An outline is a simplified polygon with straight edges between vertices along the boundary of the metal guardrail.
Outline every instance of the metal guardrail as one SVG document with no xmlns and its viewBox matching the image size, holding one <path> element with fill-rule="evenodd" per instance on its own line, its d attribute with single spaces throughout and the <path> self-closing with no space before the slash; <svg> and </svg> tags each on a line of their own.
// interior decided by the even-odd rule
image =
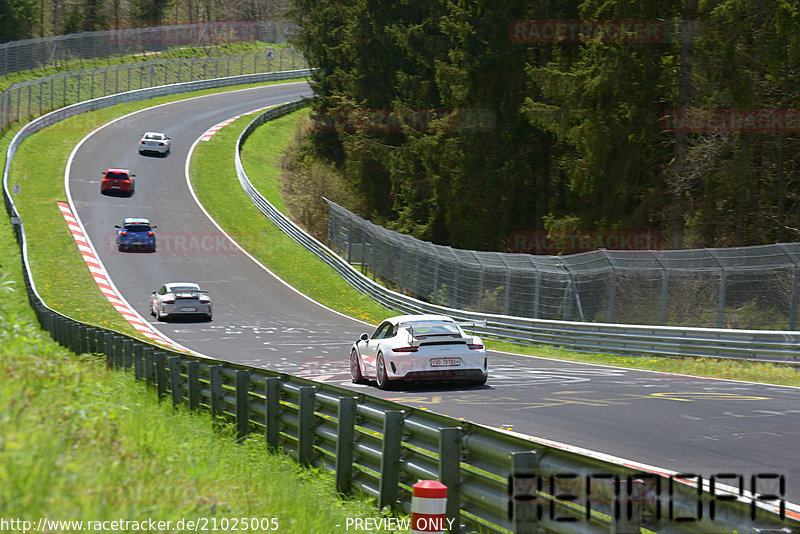
<svg viewBox="0 0 800 534">
<path fill-rule="evenodd" d="M 638 533 L 642 527 L 657 532 L 723 533 L 746 528 L 800 528 L 800 523 L 766 510 L 761 506 L 777 500 L 774 495 L 738 498 L 706 487 L 702 492 L 681 480 L 688 475 L 662 476 L 548 446 L 477 425 L 297 377 L 213 359 L 200 359 L 71 320 L 39 303 L 34 307 L 41 322 L 59 343 L 77 353 L 105 354 L 109 367 L 131 370 L 136 379 L 147 380 L 164 400 L 205 411 L 234 425 L 240 437 L 258 432 L 272 448 L 284 450 L 300 462 L 335 472 L 337 491 L 346 495 L 358 490 L 376 498 L 378 508 L 393 507 L 409 513 L 412 486 L 418 479 L 437 479 L 448 486 L 447 517 L 455 522 L 450 532 L 509 532 Z"/>
<path fill-rule="evenodd" d="M 689 521 L 691 525 L 657 519 L 661 505 L 658 487 L 674 487 L 675 479 L 641 471 L 632 473 L 622 466 L 607 463 L 601 467 L 595 458 L 546 447 L 542 449 L 534 447 L 529 451 L 517 450 L 512 438 L 496 431 L 452 421 L 459 428 L 441 427 L 439 437 L 439 472 L 428 469 L 416 470 L 413 455 L 402 459 L 400 472 L 438 477 L 446 486 L 456 482 L 455 496 L 465 517 L 488 518 L 481 513 L 492 512 L 492 520 L 498 528 L 513 528 L 515 532 L 535 532 L 536 527 L 555 532 L 590 532 L 597 528 L 618 532 L 639 532 L 641 527 L 653 528 L 659 532 L 679 532 L 685 529 L 692 532 L 712 532 L 721 527 L 712 519 L 709 523 Z M 243 168 L 240 152 L 245 141 L 259 125 L 304 107 L 304 101 L 297 101 L 267 110 L 250 123 L 238 137 L 234 158 L 238 179 L 248 196 L 266 216 L 286 233 L 336 270 L 356 287 L 390 307 L 414 313 L 435 312 L 468 318 L 461 311 L 427 305 L 390 291 L 374 283 L 281 213 L 254 188 Z M 686 519 L 702 516 L 707 503 L 702 502 L 702 495 L 685 495 L 670 501 L 670 515 L 676 509 Z M 552 490 L 558 479 L 573 481 L 575 503 L 552 497 L 560 492 Z M 729 522 L 723 529 L 751 526 L 751 520 L 735 511 L 741 502 L 724 512 Z M 596 509 L 585 498 L 592 483 L 602 488 L 608 498 Z M 430 423 L 421 423 L 430 413 L 402 407 L 410 416 L 402 416 L 406 424 L 420 420 L 420 429 L 430 428 Z M 523 335 L 523 325 L 507 324 L 502 332 L 496 324 L 487 330 L 506 337 Z M 461 458 L 458 469 L 454 460 L 447 457 L 444 447 L 448 441 Z M 500 492 L 498 475 L 509 480 L 506 498 Z M 384 449 L 388 439 L 396 439 L 388 434 L 388 411 L 384 421 Z M 414 431 L 406 440 L 410 451 L 418 446 Z M 500 514 L 500 506 L 507 500 L 509 525 Z M 508 472 L 498 472 L 496 468 L 511 461 Z M 593 523 L 601 518 L 608 523 L 597 527 Z M 631 513 L 620 518 L 619 509 Z M 600 511 L 599 517 L 592 514 L 591 509 Z M 546 458 L 549 467 L 541 471 Z M 374 488 L 361 488 L 374 494 Z M 599 325 L 586 325 L 589 329 Z"/>
<path fill-rule="evenodd" d="M 780 518 L 782 501 L 776 502 L 773 495 L 754 494 L 720 495 L 672 476 L 666 477 L 540 443 L 477 425 L 285 374 L 177 352 L 120 333 L 75 321 L 47 306 L 37 292 L 30 274 L 25 231 L 7 188 L 8 169 L 19 142 L 36 130 L 79 112 L 97 108 L 99 103 L 83 103 L 68 111 L 60 110 L 27 125 L 12 139 L 4 173 L 4 193 L 6 206 L 22 250 L 24 279 L 30 302 L 42 326 L 62 345 L 77 353 L 103 353 L 111 367 L 131 369 L 135 377 L 150 382 L 162 398 L 213 414 L 234 424 L 240 435 L 260 431 L 269 445 L 291 452 L 300 462 L 335 471 L 338 492 L 359 490 L 376 497 L 379 506 L 396 506 L 408 511 L 411 485 L 419 478 L 437 478 L 449 487 L 447 515 L 455 521 L 452 533 L 467 529 L 495 532 L 640 532 L 641 525 L 660 532 L 729 532 L 735 529 L 799 527 L 800 516 Z M 131 101 L 134 95 L 120 96 L 119 102 Z"/>
<path fill-rule="evenodd" d="M 484 335 L 529 344 L 549 344 L 581 351 L 620 353 L 643 355 L 731 358 L 781 363 L 795 366 L 800 365 L 800 332 L 629 325 L 604 323 L 589 323 L 525 318 L 463 311 L 428 303 L 388 289 L 361 273 L 344 259 L 295 224 L 275 208 L 252 186 L 244 171 L 239 155 L 239 148 L 255 129 L 266 121 L 299 108 L 304 104 L 300 101 L 268 110 L 254 120 L 242 133 L 238 141 L 235 162 L 240 183 L 250 198 L 268 218 L 287 234 L 333 268 L 358 290 L 370 296 L 387 307 L 409 313 L 434 313 L 448 315 L 464 321 L 486 321 L 486 327 L 475 329 Z"/>
</svg>

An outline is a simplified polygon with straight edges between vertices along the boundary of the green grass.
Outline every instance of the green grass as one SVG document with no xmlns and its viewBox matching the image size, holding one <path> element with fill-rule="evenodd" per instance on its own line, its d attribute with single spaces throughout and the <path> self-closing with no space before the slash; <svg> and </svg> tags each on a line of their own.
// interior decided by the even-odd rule
<svg viewBox="0 0 800 534">
<path fill-rule="evenodd" d="M 67 160 L 72 148 L 89 132 L 112 119 L 146 107 L 198 95 L 222 92 L 229 88 L 187 93 L 116 106 L 76 116 L 38 132 L 22 142 L 12 163 L 9 184 L 20 184 L 21 192 L 15 196 L 15 202 L 24 225 L 29 244 L 29 258 L 36 287 L 48 306 L 78 321 L 89 323 L 141 338 L 140 334 L 117 313 L 98 289 L 79 252 L 56 203 L 66 200 L 63 185 L 63 178 Z M 0 136 L 0 148 L 4 158 L 6 148 L 17 128 Z M 266 84 L 249 84 L 237 88 L 261 86 Z"/>
<path fill-rule="evenodd" d="M 16 197 L 31 243 L 30 250 L 37 286 L 50 306 L 79 320 L 133 335 L 139 335 L 113 309 L 96 288 L 55 205 L 55 200 L 63 200 L 62 177 L 67 155 L 76 142 L 92 129 L 110 119 L 153 104 L 183 98 L 174 96 L 111 108 L 73 118 L 36 134 L 25 141 L 15 160 L 11 183 L 20 183 L 23 191 Z M 249 119 L 242 118 L 220 132 L 210 142 L 201 144 L 192 163 L 192 175 L 202 201 L 224 227 L 263 263 L 296 288 L 322 303 L 353 317 L 375 324 L 391 312 L 353 289 L 329 268 L 287 237 L 264 218 L 241 191 L 236 180 L 233 159 L 234 142 Z M 800 386 L 800 374 L 789 367 L 711 359 L 643 357 L 580 353 L 548 346 L 527 346 L 488 339 L 487 344 L 492 349 L 544 357 L 677 373 Z M 278 156 L 284 146 L 293 138 L 296 121 L 306 112 L 301 111 L 263 126 L 247 141 L 243 153 L 243 160 L 249 176 L 260 191 L 280 208 Z M 14 131 L 9 131 L 0 140 L 2 157 Z M 225 202 L 219 202 L 218 190 L 226 191 Z M 54 260 L 51 250 L 61 251 Z"/>
<path fill-rule="evenodd" d="M 214 424 L 208 414 L 173 408 L 170 402 L 159 403 L 154 392 L 127 372 L 109 371 L 104 362 L 92 355 L 76 356 L 54 343 L 37 325 L 25 295 L 21 275 L 19 252 L 8 219 L 0 220 L 0 250 L 3 259 L 0 274 L 0 517 L 37 522 L 41 517 L 54 521 L 171 521 L 173 526 L 155 531 L 191 531 L 177 528 L 178 520 L 200 520 L 230 527 L 243 518 L 265 519 L 274 532 L 344 533 L 347 518 L 377 518 L 381 515 L 370 498 L 337 499 L 332 473 L 302 468 L 288 457 L 269 450 L 260 436 L 254 434 L 238 444 L 230 426 Z M 117 532 L 140 532 L 130 524 L 111 529 Z M 51 526 L 43 531 L 66 532 L 80 529 Z M 266 528 L 242 528 L 239 522 L 238 531 L 267 532 Z"/>
<path fill-rule="evenodd" d="M 393 313 L 353 288 L 332 269 L 286 235 L 265 217 L 251 202 L 238 183 L 233 159 L 236 139 L 252 118 L 241 118 L 219 131 L 212 139 L 197 146 L 190 167 L 193 186 L 200 201 L 218 223 L 242 246 L 285 281 L 300 291 L 323 304 L 355 318 L 374 324 Z M 246 145 L 248 177 L 255 167 L 263 171 L 252 175 L 259 187 L 273 188 L 265 196 L 283 206 L 276 188 L 278 176 L 276 166 L 280 150 L 287 137 L 293 136 L 295 116 L 308 112 L 299 111 L 290 116 L 279 119 L 265 128 L 266 136 Z"/>
<path fill-rule="evenodd" d="M 282 48 L 288 46 L 284 44 L 271 44 L 259 42 L 248 42 L 244 43 L 232 43 L 213 46 L 187 46 L 160 52 L 149 52 L 137 54 L 104 58 L 78 59 L 41 68 L 13 73 L 0 77 L 0 93 L 15 83 L 23 82 L 72 70 L 85 70 L 133 64 L 156 59 L 196 59 L 210 57 L 232 56 L 258 53 L 262 55 L 266 47 Z"/>
</svg>

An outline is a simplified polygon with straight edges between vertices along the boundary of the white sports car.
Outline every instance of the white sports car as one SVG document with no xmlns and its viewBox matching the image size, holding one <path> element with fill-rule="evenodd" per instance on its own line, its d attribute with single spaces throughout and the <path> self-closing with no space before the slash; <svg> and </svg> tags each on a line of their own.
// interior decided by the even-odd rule
<svg viewBox="0 0 800 534">
<path fill-rule="evenodd" d="M 202 316 L 211 321 L 212 315 L 212 307 L 211 300 L 206 291 L 202 290 L 197 283 L 175 282 L 165 284 L 151 294 L 150 312 L 157 320 L 162 321 L 175 316 Z"/>
<path fill-rule="evenodd" d="M 138 148 L 140 154 L 144 154 L 146 152 L 155 152 L 161 154 L 167 154 L 171 149 L 171 140 L 164 133 L 156 132 L 146 132 L 141 139 Z"/>
<path fill-rule="evenodd" d="M 352 383 L 363 383 L 373 378 L 380 389 L 386 389 L 392 381 L 415 381 L 424 380 L 447 381 L 460 381 L 478 385 L 484 384 L 488 376 L 488 361 L 485 347 L 479 337 L 466 334 L 459 324 L 449 317 L 437 315 L 404 315 L 387 319 L 380 324 L 371 336 L 365 333 L 353 344 L 350 355 L 350 371 Z"/>
</svg>

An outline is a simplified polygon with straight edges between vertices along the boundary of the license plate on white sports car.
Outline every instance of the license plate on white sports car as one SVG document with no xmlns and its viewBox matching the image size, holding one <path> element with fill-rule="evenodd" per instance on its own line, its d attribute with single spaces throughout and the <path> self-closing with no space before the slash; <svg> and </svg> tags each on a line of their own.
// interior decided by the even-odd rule
<svg viewBox="0 0 800 534">
<path fill-rule="evenodd" d="M 461 365 L 461 360 L 457 358 L 436 358 L 429 360 L 432 367 L 457 366 Z"/>
<path fill-rule="evenodd" d="M 181 307 L 180 310 L 182 312 L 196 312 L 198 308 L 194 307 Z"/>
</svg>

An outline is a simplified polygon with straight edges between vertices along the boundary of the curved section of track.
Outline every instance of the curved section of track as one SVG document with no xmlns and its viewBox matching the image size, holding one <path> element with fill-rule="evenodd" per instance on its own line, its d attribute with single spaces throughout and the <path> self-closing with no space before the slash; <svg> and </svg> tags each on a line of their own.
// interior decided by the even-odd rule
<svg viewBox="0 0 800 534">
<path fill-rule="evenodd" d="M 414 387 L 388 392 L 349 383 L 347 355 L 350 343 L 370 327 L 327 310 L 290 289 L 230 243 L 194 201 L 185 181 L 185 163 L 192 145 L 207 129 L 229 118 L 257 108 L 285 102 L 310 93 L 306 84 L 287 84 L 214 95 L 171 103 L 130 115 L 91 134 L 76 151 L 69 172 L 69 187 L 74 207 L 117 288 L 141 315 L 148 318 L 148 294 L 166 281 L 197 281 L 210 290 L 215 303 L 213 322 L 150 322 L 168 337 L 193 350 L 217 358 L 313 378 L 491 426 L 571 444 L 679 472 L 712 475 L 721 473 L 745 475 L 780 474 L 786 477 L 786 497 L 800 503 L 800 472 L 794 451 L 800 438 L 800 389 L 709 379 L 491 353 L 489 383 L 481 388 Z M 159 250 L 155 253 L 121 253 L 114 248 L 114 226 L 127 216 L 147 217 L 158 226 Z M 109 167 L 130 168 L 136 175 L 136 192 L 131 198 L 100 195 L 100 172 Z M 165 131 L 173 138 L 173 151 L 168 157 L 139 156 L 136 146 L 140 135 L 146 130 Z"/>
</svg>

